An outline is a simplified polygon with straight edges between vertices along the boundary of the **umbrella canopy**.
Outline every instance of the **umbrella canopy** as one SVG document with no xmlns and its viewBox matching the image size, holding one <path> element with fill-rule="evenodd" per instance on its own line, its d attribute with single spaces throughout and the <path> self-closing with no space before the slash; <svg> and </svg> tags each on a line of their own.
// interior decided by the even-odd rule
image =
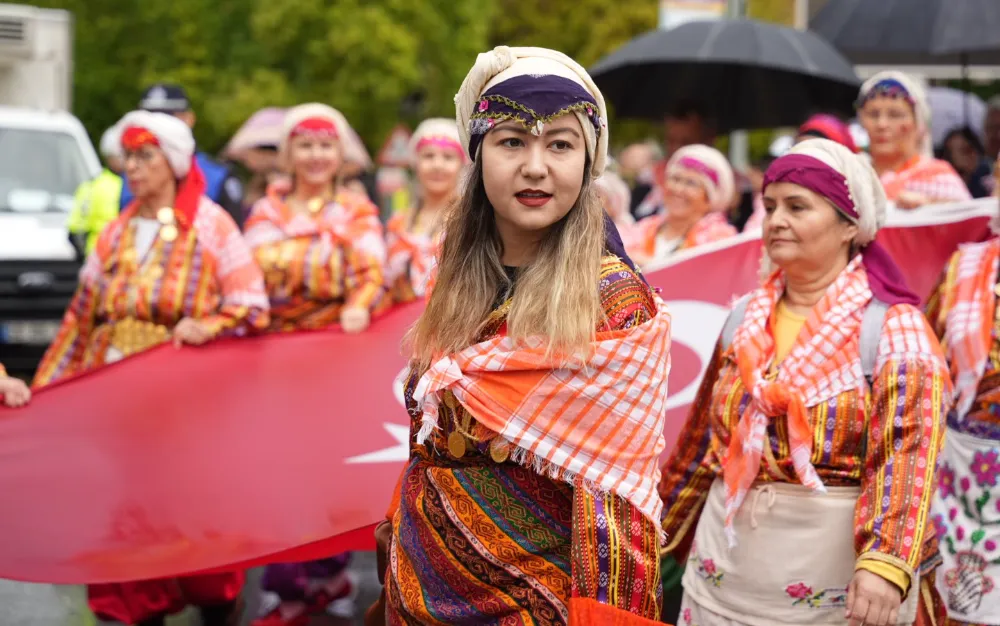
<svg viewBox="0 0 1000 626">
<path fill-rule="evenodd" d="M 851 64 L 831 46 L 814 34 L 746 19 L 690 22 L 669 30 L 656 30 L 636 38 L 598 63 L 589 71 L 618 116 L 659 120 L 678 103 L 696 101 L 716 122 L 718 131 L 787 126 L 797 126 L 811 114 L 819 112 L 851 115 L 859 84 Z"/>
<path fill-rule="evenodd" d="M 1000 65 L 1000 4 L 994 0 L 963 0 L 959 2 L 940 0 L 837 0 L 827 2 L 810 22 L 810 28 L 831 43 L 854 63 L 869 65 Z"/>
<path fill-rule="evenodd" d="M 956 129 L 967 125 L 984 142 L 984 123 L 987 112 L 987 105 L 983 100 L 974 94 L 955 89 L 942 87 L 933 87 L 928 90 L 928 102 L 932 115 L 931 126 L 934 147 L 940 147 L 948 133 Z"/>
<path fill-rule="evenodd" d="M 224 150 L 223 155 L 231 159 L 239 159 L 246 151 L 259 148 L 277 148 L 281 138 L 282 125 L 285 115 L 286 109 L 274 107 L 268 107 L 260 110 L 253 114 L 241 127 L 231 139 Z"/>
</svg>

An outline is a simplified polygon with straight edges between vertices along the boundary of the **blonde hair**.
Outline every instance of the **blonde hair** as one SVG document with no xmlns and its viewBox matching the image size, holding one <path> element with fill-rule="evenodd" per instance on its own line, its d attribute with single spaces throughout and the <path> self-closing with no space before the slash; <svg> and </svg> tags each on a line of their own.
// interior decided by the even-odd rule
<svg viewBox="0 0 1000 626">
<path fill-rule="evenodd" d="M 604 315 L 599 292 L 599 273 L 605 245 L 604 211 L 592 181 L 588 159 L 581 191 L 577 201 L 565 217 L 551 227 L 540 243 L 537 255 L 529 264 L 520 268 L 507 319 L 507 335 L 516 341 L 538 336 L 546 341 L 548 352 L 569 361 L 586 352 Z M 487 198 L 480 159 L 476 161 L 457 204 L 446 218 L 445 233 L 436 282 L 424 312 L 407 337 L 416 371 L 423 372 L 438 358 L 457 352 L 477 342 L 500 294 L 512 287 L 502 264 L 503 247 L 496 228 L 494 211 Z"/>
</svg>

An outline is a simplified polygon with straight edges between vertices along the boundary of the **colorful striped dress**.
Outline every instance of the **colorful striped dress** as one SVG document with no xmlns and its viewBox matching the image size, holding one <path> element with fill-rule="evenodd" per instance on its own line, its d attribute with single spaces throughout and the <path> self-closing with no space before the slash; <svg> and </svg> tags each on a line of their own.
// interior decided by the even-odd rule
<svg viewBox="0 0 1000 626">
<path fill-rule="evenodd" d="M 208 326 L 216 337 L 242 335 L 268 325 L 268 303 L 261 274 L 233 219 L 221 207 L 202 196 L 191 220 L 177 209 L 174 216 L 179 227 L 175 237 L 165 237 L 157 222 L 138 217 L 135 202 L 105 228 L 81 271 L 79 287 L 64 316 L 62 326 L 40 365 L 33 385 L 40 388 L 68 376 L 80 374 L 168 341 L 171 329 L 183 318 L 194 318 Z M 96 585 L 88 587 L 89 607 L 99 618 L 133 624 L 182 610 L 187 605 L 222 605 L 237 599 L 244 581 L 242 571 L 167 579 Z"/>
<path fill-rule="evenodd" d="M 951 615 L 949 624 L 955 626 L 1000 624 L 1000 491 L 997 487 L 1000 476 L 1000 322 L 997 287 L 1000 240 L 995 237 L 986 242 L 963 245 L 950 260 L 941 282 L 932 294 L 927 307 L 927 316 L 942 342 L 958 392 L 967 391 L 970 406 L 963 410 L 957 401 L 947 416 L 948 434 L 938 471 L 938 487 L 933 519 L 940 542 L 943 564 L 937 583 Z"/>
<path fill-rule="evenodd" d="M 660 600 L 657 528 L 634 507 L 618 495 L 596 495 L 514 463 L 491 447 L 491 435 L 460 407 L 453 394 L 446 392 L 441 407 L 439 427 L 425 446 L 412 445 L 410 462 L 401 479 L 400 505 L 393 518 L 393 535 L 386 578 L 387 623 L 391 626 L 441 624 L 515 624 L 535 626 L 564 625 L 570 623 L 569 598 L 582 596 L 622 610 L 623 625 L 634 619 L 658 620 Z M 657 311 L 652 292 L 631 269 L 615 256 L 604 257 L 599 284 L 608 320 L 601 330 L 627 328 L 648 320 Z M 487 320 L 481 340 L 502 334 L 511 302 L 502 298 Z M 414 437 L 422 422 L 413 398 L 416 376 L 410 378 L 405 394 Z"/>
<path fill-rule="evenodd" d="M 386 227 L 386 239 L 388 251 L 388 260 L 386 270 L 386 280 L 393 302 L 398 303 L 410 302 L 425 295 L 436 258 L 440 251 L 442 238 L 440 231 L 426 234 L 413 232 L 413 219 L 416 215 L 409 212 L 402 212 L 390 219 Z"/>
<path fill-rule="evenodd" d="M 292 211 L 284 198 L 272 192 L 255 204 L 245 226 L 245 237 L 264 275 L 267 293 L 271 303 L 271 330 L 322 329 L 338 323 L 343 309 L 357 307 L 379 312 L 390 303 L 384 286 L 383 267 L 386 257 L 382 228 L 376 208 L 367 197 L 348 190 L 342 190 L 313 216 Z"/>
<path fill-rule="evenodd" d="M 846 382 L 850 377 L 817 381 L 822 389 L 844 389 L 805 409 L 812 435 L 810 462 L 827 488 L 860 488 L 852 526 L 856 565 L 904 585 L 912 575 L 919 572 L 921 609 L 925 616 L 942 617 L 934 588 L 934 570 L 940 562 L 935 533 L 927 530 L 936 458 L 943 439 L 942 423 L 950 387 L 935 337 L 920 312 L 909 304 L 890 306 L 883 323 L 874 378 L 871 385 Z M 723 478 L 723 468 L 734 433 L 751 404 L 751 394 L 741 377 L 732 345 L 724 350 L 718 345 L 714 353 L 677 444 L 663 470 L 660 487 L 665 509 L 663 525 L 669 539 L 663 555 L 695 569 L 699 576 L 717 576 L 720 589 L 725 592 L 724 572 L 718 572 L 714 564 L 701 563 L 691 545 L 714 483 Z M 798 486 L 801 481 L 793 461 L 788 417 L 769 418 L 755 485 L 786 483 Z M 828 290 L 797 337 L 795 347 L 814 336 L 809 327 L 837 306 L 838 294 Z M 775 592 L 788 595 L 788 603 L 795 603 L 810 585 L 808 581 L 787 581 L 796 584 Z M 848 341 L 845 351 L 838 351 L 835 359 L 860 362 L 858 343 Z M 775 318 L 773 309 L 764 331 L 773 338 Z M 743 506 L 752 509 L 758 505 L 749 496 Z M 822 603 L 832 602 L 828 588 Z M 834 600 L 843 604 L 847 594 L 842 594 Z"/>
<path fill-rule="evenodd" d="M 103 365 L 110 360 L 131 355 L 167 341 L 171 330 L 182 318 L 196 318 L 210 328 L 215 336 L 242 335 L 251 330 L 265 327 L 268 322 L 268 304 L 261 275 L 235 223 L 223 209 L 203 196 L 189 228 L 183 226 L 184 218 L 178 213 L 179 235 L 170 241 L 156 235 L 148 246 L 137 245 L 137 235 L 141 227 L 134 205 L 128 208 L 102 232 L 94 251 L 87 258 L 81 271 L 79 287 L 65 314 L 61 328 L 39 366 L 33 386 L 41 387 L 67 376 L 78 374 Z"/>
</svg>

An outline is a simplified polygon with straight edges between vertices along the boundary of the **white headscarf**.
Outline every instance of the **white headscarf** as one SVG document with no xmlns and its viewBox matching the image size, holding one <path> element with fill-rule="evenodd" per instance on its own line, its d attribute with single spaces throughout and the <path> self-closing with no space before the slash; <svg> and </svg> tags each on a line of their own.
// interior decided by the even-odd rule
<svg viewBox="0 0 1000 626">
<path fill-rule="evenodd" d="M 468 154 L 471 137 L 470 121 L 482 94 L 492 87 L 508 79 L 525 75 L 555 75 L 574 81 L 585 89 L 596 101 L 599 114 L 604 126 L 599 136 L 591 122 L 583 113 L 575 112 L 583 129 L 592 166 L 591 173 L 594 178 L 600 177 L 604 170 L 608 153 L 607 110 L 603 96 L 585 69 L 569 57 L 560 52 L 543 48 L 500 46 L 489 52 L 480 53 L 455 97 L 457 125 L 462 144 Z M 469 154 L 470 158 L 475 159 L 477 155 Z"/>
<path fill-rule="evenodd" d="M 617 174 L 608 170 L 599 178 L 595 179 L 594 184 L 603 191 L 607 201 L 606 212 L 614 221 L 635 222 L 630 213 L 631 191 L 626 182 Z"/>
<path fill-rule="evenodd" d="M 362 141 L 341 112 L 327 105 L 319 103 L 309 103 L 296 106 L 288 110 L 283 121 L 281 140 L 279 147 L 279 162 L 287 163 L 287 144 L 293 130 L 302 122 L 314 118 L 324 119 L 334 124 L 343 152 L 343 159 L 366 170 L 372 167 L 372 161 Z"/>
<path fill-rule="evenodd" d="M 826 164 L 845 177 L 849 192 L 859 216 L 857 221 L 858 231 L 855 243 L 862 247 L 874 240 L 879 229 L 884 225 L 886 220 L 887 198 L 878 176 L 868 161 L 836 142 L 819 138 L 812 138 L 797 144 L 790 149 L 788 154 L 800 154 L 814 158 Z"/>
<path fill-rule="evenodd" d="M 195 150 L 195 141 L 191 130 L 186 123 L 169 114 L 139 110 L 126 114 L 112 129 L 115 133 L 115 142 L 121 147 L 122 137 L 126 130 L 132 127 L 145 129 L 155 136 L 175 176 L 183 179 L 190 170 Z"/>
<path fill-rule="evenodd" d="M 726 157 L 716 149 L 706 145 L 697 144 L 683 147 L 677 150 L 671 157 L 666 166 L 667 175 L 674 169 L 682 169 L 698 177 L 704 187 L 712 211 L 723 211 L 728 209 L 733 200 L 735 187 L 733 171 Z M 715 174 L 715 181 L 706 172 L 688 166 L 683 163 L 683 159 L 690 159 Z"/>
<path fill-rule="evenodd" d="M 877 73 L 863 83 L 859 96 L 859 102 L 863 103 L 873 89 L 880 83 L 884 81 L 896 81 L 904 88 L 913 101 L 915 118 L 917 123 L 917 132 L 921 134 L 921 142 L 919 148 L 922 155 L 927 156 L 932 156 L 933 152 L 932 136 L 930 131 L 931 113 L 925 89 L 921 82 L 908 74 L 893 70 L 888 70 Z"/>
<path fill-rule="evenodd" d="M 445 118 L 429 118 L 419 124 L 410 139 L 409 148 L 411 159 L 415 161 L 417 148 L 423 139 L 438 138 L 455 143 L 464 158 L 465 154 L 456 123 L 453 119 Z"/>
<path fill-rule="evenodd" d="M 105 131 L 100 139 L 99 150 L 101 155 L 106 159 L 123 157 L 123 150 L 121 144 L 121 135 L 116 126 L 112 126 Z"/>
</svg>

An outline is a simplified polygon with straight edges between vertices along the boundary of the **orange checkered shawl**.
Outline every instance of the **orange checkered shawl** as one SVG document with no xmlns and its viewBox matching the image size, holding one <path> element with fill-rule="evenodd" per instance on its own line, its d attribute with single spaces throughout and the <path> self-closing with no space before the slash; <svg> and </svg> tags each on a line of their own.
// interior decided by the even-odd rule
<svg viewBox="0 0 1000 626">
<path fill-rule="evenodd" d="M 598 333 L 591 345 L 591 354 L 582 368 L 569 369 L 545 354 L 545 346 L 540 338 L 517 345 L 509 337 L 498 337 L 472 346 L 456 354 L 440 359 L 420 379 L 413 395 L 423 414 L 417 443 L 423 444 L 438 425 L 438 412 L 441 393 L 448 388 L 475 419 L 515 447 L 510 459 L 560 480 L 621 495 L 659 528 L 662 504 L 656 489 L 660 479 L 659 458 L 665 446 L 663 435 L 670 356 L 670 313 L 660 300 L 656 317 L 634 328 Z"/>
<path fill-rule="evenodd" d="M 954 383 L 954 397 L 959 418 L 965 417 L 975 400 L 979 383 L 985 371 L 991 342 L 996 299 L 994 290 L 997 280 L 1000 263 L 1000 239 L 993 238 L 986 242 L 964 244 L 959 247 L 954 288 L 941 296 L 951 301 L 942 303 L 948 312 L 946 321 L 948 358 Z"/>
<path fill-rule="evenodd" d="M 703 217 L 690 228 L 677 250 L 686 250 L 725 239 L 738 234 L 738 230 L 728 223 L 725 214 L 718 212 L 710 212 Z M 630 253 L 643 264 L 654 260 L 657 235 L 666 220 L 666 214 L 662 214 L 647 218 L 638 222 L 635 227 L 634 246 L 629 249 Z"/>
<path fill-rule="evenodd" d="M 775 272 L 762 287 L 753 293 L 748 303 L 744 319 L 734 336 L 732 347 L 743 384 L 751 393 L 752 401 L 742 416 L 723 463 L 727 491 L 726 512 L 726 532 L 731 546 L 736 543 L 732 522 L 758 473 L 769 420 L 783 415 L 787 417 L 791 458 L 797 475 L 804 486 L 819 492 L 825 492 L 825 488 L 811 462 L 813 439 L 807 409 L 838 394 L 865 384 L 858 344 L 863 313 L 872 296 L 860 257 L 856 257 L 827 290 L 808 318 L 798 341 L 782 363 L 774 380 L 768 380 L 767 373 L 775 359 L 775 344 L 769 328 L 773 312 L 784 291 L 783 271 Z"/>
</svg>

